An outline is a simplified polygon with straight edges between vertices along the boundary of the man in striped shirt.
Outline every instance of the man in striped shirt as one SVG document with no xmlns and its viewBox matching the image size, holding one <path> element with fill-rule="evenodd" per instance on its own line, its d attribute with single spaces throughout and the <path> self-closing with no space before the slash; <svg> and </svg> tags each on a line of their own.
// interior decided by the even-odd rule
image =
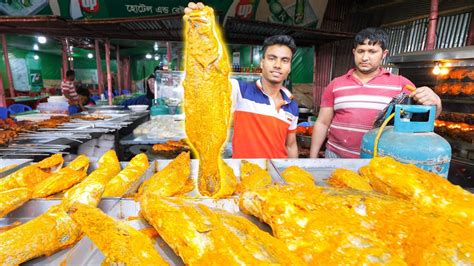
<svg viewBox="0 0 474 266">
<path fill-rule="evenodd" d="M 66 77 L 61 83 L 61 87 L 62 93 L 68 100 L 70 105 L 79 106 L 79 98 L 74 84 L 75 76 L 75 72 L 72 70 L 68 70 L 66 73 Z"/>
<path fill-rule="evenodd" d="M 395 95 L 399 94 L 407 84 L 414 86 L 412 82 L 401 76 L 392 74 L 381 67 L 381 62 L 388 55 L 387 44 L 388 35 L 381 29 L 375 28 L 367 28 L 358 33 L 355 38 L 353 52 L 354 56 L 355 68 L 350 70 L 346 74 L 336 78 L 327 86 L 322 96 L 321 107 L 318 118 L 314 126 L 310 157 L 316 158 L 324 141 L 328 137 L 326 148 L 326 157 L 339 158 L 359 158 L 361 141 L 364 134 L 371 129 L 377 114 L 383 110 Z M 442 108 L 440 99 L 429 87 L 420 87 L 411 93 L 406 91 L 417 103 L 425 105 L 433 105 L 437 107 L 436 116 L 440 113 Z"/>
</svg>

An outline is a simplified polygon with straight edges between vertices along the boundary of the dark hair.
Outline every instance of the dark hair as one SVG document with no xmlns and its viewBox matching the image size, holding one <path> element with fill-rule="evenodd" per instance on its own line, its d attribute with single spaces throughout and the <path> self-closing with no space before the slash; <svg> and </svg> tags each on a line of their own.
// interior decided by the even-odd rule
<svg viewBox="0 0 474 266">
<path fill-rule="evenodd" d="M 152 99 L 154 98 L 154 95 L 149 86 L 148 82 L 151 78 L 155 79 L 155 75 L 152 74 L 148 76 L 145 80 L 146 96 L 147 98 Z"/>
<path fill-rule="evenodd" d="M 76 91 L 78 95 L 80 95 L 85 96 L 89 98 L 91 94 L 87 86 L 86 85 L 82 85 L 78 87 Z"/>
<path fill-rule="evenodd" d="M 265 58 L 265 54 L 268 47 L 274 45 L 282 45 L 287 46 L 291 51 L 293 56 L 296 50 L 296 45 L 293 38 L 291 36 L 287 35 L 275 35 L 269 37 L 264 40 L 263 44 L 262 53 Z"/>
<path fill-rule="evenodd" d="M 75 75 L 75 71 L 73 70 L 67 70 L 66 73 L 66 77 L 76 76 Z"/>
<path fill-rule="evenodd" d="M 369 40 L 368 44 L 371 45 L 379 44 L 381 46 L 382 50 L 386 50 L 387 49 L 388 41 L 388 35 L 383 29 L 370 27 L 365 29 L 361 31 L 355 36 L 354 43 L 354 48 L 355 48 L 359 45 L 364 44 L 365 40 Z"/>
</svg>

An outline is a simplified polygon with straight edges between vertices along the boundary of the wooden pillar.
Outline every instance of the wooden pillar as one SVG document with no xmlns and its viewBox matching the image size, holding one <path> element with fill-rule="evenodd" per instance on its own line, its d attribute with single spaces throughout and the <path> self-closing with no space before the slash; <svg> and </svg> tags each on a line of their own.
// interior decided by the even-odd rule
<svg viewBox="0 0 474 266">
<path fill-rule="evenodd" d="M 6 101 L 4 88 L 3 83 L 3 79 L 1 73 L 0 74 L 0 107 L 6 107 Z"/>
<path fill-rule="evenodd" d="M 122 80 L 122 72 L 120 56 L 120 49 L 118 44 L 116 47 L 116 53 L 117 71 L 117 78 L 119 94 L 122 94 L 121 91 L 123 87 Z"/>
<path fill-rule="evenodd" d="M 123 64 L 124 82 L 124 88 L 128 89 L 130 93 L 132 91 L 131 84 L 130 67 L 130 57 L 125 57 L 123 60 Z"/>
<path fill-rule="evenodd" d="M 100 51 L 99 40 L 97 39 L 95 39 L 95 44 L 96 62 L 97 69 L 98 87 L 99 95 L 103 95 L 102 94 L 104 90 L 103 77 L 101 59 Z"/>
<path fill-rule="evenodd" d="M 63 79 L 66 79 L 66 73 L 69 68 L 67 54 L 67 47 L 66 40 L 64 39 L 61 40 L 62 44 L 62 68 L 63 74 L 62 72 Z"/>
<path fill-rule="evenodd" d="M 105 46 L 106 65 L 107 75 L 108 94 L 108 101 L 109 105 L 112 105 L 112 99 L 113 95 L 112 90 L 112 78 L 110 62 L 110 43 L 109 39 L 106 39 Z"/>
<path fill-rule="evenodd" d="M 10 95 L 10 97 L 15 97 L 15 93 L 13 79 L 10 65 L 8 53 L 8 49 L 7 45 L 6 38 L 5 34 L 1 34 L 1 38 L 3 50 L 5 66 L 6 66 L 6 71 L 9 89 Z"/>
</svg>

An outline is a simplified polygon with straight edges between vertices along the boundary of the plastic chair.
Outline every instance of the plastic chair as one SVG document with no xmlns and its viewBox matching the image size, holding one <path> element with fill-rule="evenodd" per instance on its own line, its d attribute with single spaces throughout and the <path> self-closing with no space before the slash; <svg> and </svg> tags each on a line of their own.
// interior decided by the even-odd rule
<svg viewBox="0 0 474 266">
<path fill-rule="evenodd" d="M 0 117 L 1 119 L 5 119 L 8 118 L 8 108 L 4 107 L 0 107 Z"/>
<path fill-rule="evenodd" d="M 8 112 L 9 110 L 10 114 L 15 114 L 27 111 L 31 111 L 32 109 L 31 107 L 23 104 L 13 104 L 8 107 Z"/>
<path fill-rule="evenodd" d="M 122 94 L 130 94 L 129 90 L 127 89 L 122 89 Z"/>
<path fill-rule="evenodd" d="M 68 108 L 69 115 L 73 115 L 78 113 L 79 112 L 79 108 L 78 107 L 74 105 L 70 105 Z"/>
<path fill-rule="evenodd" d="M 96 101 L 100 100 L 100 96 L 98 95 L 95 95 L 91 96 L 91 99 L 95 101 Z"/>
</svg>

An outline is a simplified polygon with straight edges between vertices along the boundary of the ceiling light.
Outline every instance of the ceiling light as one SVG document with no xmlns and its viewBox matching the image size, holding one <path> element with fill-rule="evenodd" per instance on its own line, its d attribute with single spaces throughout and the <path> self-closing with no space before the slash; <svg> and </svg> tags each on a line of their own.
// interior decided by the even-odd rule
<svg viewBox="0 0 474 266">
<path fill-rule="evenodd" d="M 148 53 L 145 55 L 146 59 L 151 59 L 152 57 L 152 55 Z"/>
<path fill-rule="evenodd" d="M 92 53 L 88 53 L 87 56 L 90 60 L 91 59 L 93 58 L 93 54 Z"/>
<path fill-rule="evenodd" d="M 155 42 L 154 45 L 154 51 L 158 51 L 159 47 L 157 42 Z"/>
<path fill-rule="evenodd" d="M 34 56 L 33 54 L 33 59 L 35 60 L 39 60 L 39 56 L 35 54 Z"/>
<path fill-rule="evenodd" d="M 74 60 L 73 57 L 68 57 L 69 62 L 70 61 L 73 61 Z"/>
<path fill-rule="evenodd" d="M 33 50 L 34 50 L 38 51 L 39 49 L 38 43 L 37 45 L 36 42 L 33 46 Z"/>
<path fill-rule="evenodd" d="M 37 39 L 40 44 L 43 44 L 47 42 L 47 41 L 46 37 L 42 36 L 38 36 Z"/>
<path fill-rule="evenodd" d="M 434 69 L 433 67 L 432 73 L 435 75 L 439 75 L 441 73 L 441 69 L 440 68 L 439 63 L 436 63 Z"/>
<path fill-rule="evenodd" d="M 159 55 L 155 55 L 154 58 L 155 61 L 157 61 L 161 58 L 160 57 Z"/>
</svg>

